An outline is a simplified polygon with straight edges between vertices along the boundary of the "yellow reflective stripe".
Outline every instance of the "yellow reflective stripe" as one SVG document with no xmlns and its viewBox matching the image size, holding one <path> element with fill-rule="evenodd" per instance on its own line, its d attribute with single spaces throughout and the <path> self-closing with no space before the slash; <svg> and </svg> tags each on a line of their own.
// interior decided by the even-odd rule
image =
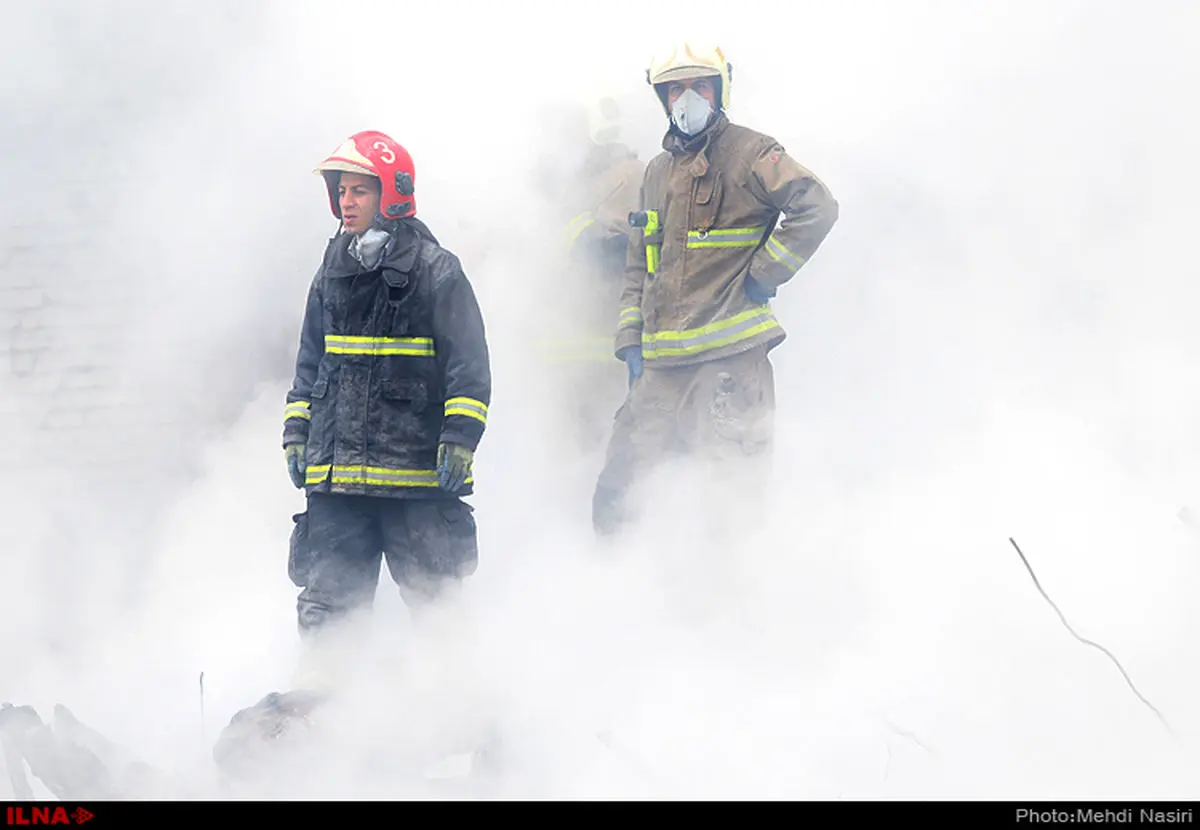
<svg viewBox="0 0 1200 830">
<path fill-rule="evenodd" d="M 640 307 L 630 307 L 620 311 L 618 322 L 618 328 L 622 328 L 628 326 L 634 326 L 642 324 L 643 320 L 643 315 Z"/>
<path fill-rule="evenodd" d="M 748 320 L 758 317 L 767 316 L 772 314 L 768 308 L 754 308 L 740 313 L 729 318 L 692 329 L 677 331 L 664 331 L 645 335 L 643 340 L 652 342 L 660 340 L 669 341 L 685 340 L 720 332 L 739 325 Z"/>
<path fill-rule="evenodd" d="M 457 397 L 446 400 L 444 412 L 446 417 L 453 415 L 461 415 L 473 418 L 485 424 L 488 410 L 487 405 L 480 401 L 469 397 Z"/>
<path fill-rule="evenodd" d="M 752 228 L 736 229 L 714 229 L 706 231 L 688 231 L 687 248 L 731 248 L 754 247 L 759 243 L 766 226 Z"/>
<path fill-rule="evenodd" d="M 645 247 L 648 274 L 652 274 L 656 272 L 659 262 L 661 245 L 646 242 Z M 643 229 L 643 238 L 648 238 L 658 233 L 660 228 L 658 211 L 654 210 L 646 211 L 647 222 Z"/>
<path fill-rule="evenodd" d="M 306 484 L 313 485 L 319 484 L 328 479 L 334 484 L 350 484 L 403 487 L 438 487 L 438 473 L 434 470 L 418 470 L 372 467 L 360 465 L 326 465 L 308 466 L 306 473 Z M 472 482 L 474 477 L 468 476 L 466 482 Z"/>
<path fill-rule="evenodd" d="M 571 219 L 567 226 L 567 242 L 568 246 L 574 243 L 583 230 L 595 223 L 590 212 L 584 212 Z"/>
<path fill-rule="evenodd" d="M 310 403 L 303 401 L 289 402 L 285 407 L 285 420 L 295 418 L 307 420 L 311 420 Z"/>
<path fill-rule="evenodd" d="M 613 351 L 613 341 L 611 337 L 604 337 L 583 337 L 571 340 L 547 341 L 539 341 L 539 350 L 545 362 L 554 364 L 563 363 L 595 362 L 616 363 Z"/>
<path fill-rule="evenodd" d="M 790 268 L 794 272 L 799 270 L 803 264 L 804 259 L 794 254 L 788 249 L 773 235 L 767 239 L 765 250 L 773 259 Z"/>
<path fill-rule="evenodd" d="M 432 337 L 378 337 L 335 335 L 325 335 L 325 348 L 327 352 L 336 354 L 379 355 L 434 356 L 435 352 Z"/>
<path fill-rule="evenodd" d="M 553 365 L 601 364 L 600 363 L 617 365 L 610 348 L 605 355 L 597 352 L 571 352 L 567 353 L 559 352 L 547 358 L 545 364 Z"/>
<path fill-rule="evenodd" d="M 745 311 L 725 320 L 690 330 L 661 332 L 643 335 L 643 359 L 650 360 L 659 357 L 689 355 L 721 347 L 746 340 L 780 326 L 769 308 L 763 307 Z"/>
</svg>

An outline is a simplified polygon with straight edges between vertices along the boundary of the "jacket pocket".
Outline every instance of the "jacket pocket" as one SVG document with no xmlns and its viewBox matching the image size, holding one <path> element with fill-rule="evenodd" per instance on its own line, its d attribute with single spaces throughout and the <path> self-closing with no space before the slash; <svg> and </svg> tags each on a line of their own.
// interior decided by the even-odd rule
<svg viewBox="0 0 1200 830">
<path fill-rule="evenodd" d="M 309 467 L 323 465 L 331 463 L 336 441 L 338 399 L 339 395 L 339 379 L 342 363 L 327 356 L 319 365 L 317 375 L 310 392 L 310 404 L 311 418 L 308 436 L 306 460 Z"/>
<path fill-rule="evenodd" d="M 460 500 L 441 500 L 438 505 L 438 513 L 445 526 L 447 539 L 448 561 L 444 563 L 448 572 L 457 578 L 464 578 L 474 573 L 478 562 L 477 528 L 473 513 L 473 508 Z"/>
<path fill-rule="evenodd" d="M 336 381 L 340 373 L 343 362 L 340 355 L 326 353 L 318 364 L 316 375 L 310 395 L 313 401 L 323 401 L 329 394 L 330 385 Z"/>
<path fill-rule="evenodd" d="M 408 405 L 413 412 L 421 412 L 425 410 L 428 404 L 428 391 L 426 382 L 410 378 L 386 377 L 382 381 L 381 392 L 385 400 Z"/>
<path fill-rule="evenodd" d="M 327 374 L 319 372 L 310 393 L 310 407 L 311 417 L 308 437 L 306 457 L 307 464 L 311 466 L 326 460 L 329 452 L 331 421 L 329 390 L 329 379 Z"/>
<path fill-rule="evenodd" d="M 723 200 L 724 192 L 722 174 L 720 170 L 714 170 L 710 167 L 709 174 L 696 180 L 695 195 L 693 202 L 692 219 L 690 230 L 705 232 L 711 229 L 716 225 L 721 204 Z"/>
<path fill-rule="evenodd" d="M 738 378 L 727 372 L 721 372 L 716 376 L 708 414 L 711 433 L 718 447 L 735 448 L 737 455 L 761 455 L 769 451 L 772 440 L 773 407 L 756 379 Z"/>
<path fill-rule="evenodd" d="M 414 499 L 406 507 L 407 518 L 408 548 L 414 555 L 403 567 L 414 569 L 421 579 L 431 579 L 436 582 L 445 579 L 462 579 L 474 573 L 478 558 L 476 527 L 472 508 L 460 499 L 452 498 Z"/>
</svg>

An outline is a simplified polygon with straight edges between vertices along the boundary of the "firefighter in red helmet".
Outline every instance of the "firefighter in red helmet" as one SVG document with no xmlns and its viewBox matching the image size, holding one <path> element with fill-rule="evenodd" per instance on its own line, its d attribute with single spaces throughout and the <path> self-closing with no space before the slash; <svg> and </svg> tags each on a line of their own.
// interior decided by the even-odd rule
<svg viewBox="0 0 1200 830">
<path fill-rule="evenodd" d="M 489 354 L 481 311 L 458 257 L 441 246 L 416 213 L 414 164 L 407 150 L 384 133 L 370 131 L 353 134 L 315 169 L 327 184 L 330 208 L 341 223 L 309 288 L 292 387 L 287 395 L 282 441 L 293 485 L 306 490 L 307 509 L 295 517 L 288 574 L 298 588 L 298 627 L 306 648 L 297 687 L 326 689 L 335 679 L 331 665 L 322 662 L 324 635 L 353 612 L 371 607 L 383 558 L 409 609 L 420 610 L 474 571 L 478 557 L 473 509 L 462 498 L 473 493 L 472 459 L 486 427 L 491 391 Z"/>
</svg>

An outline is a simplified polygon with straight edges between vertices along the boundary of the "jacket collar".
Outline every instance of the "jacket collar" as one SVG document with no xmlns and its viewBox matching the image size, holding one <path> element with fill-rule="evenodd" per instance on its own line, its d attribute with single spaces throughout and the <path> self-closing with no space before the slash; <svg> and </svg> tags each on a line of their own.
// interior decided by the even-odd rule
<svg viewBox="0 0 1200 830">
<path fill-rule="evenodd" d="M 673 124 L 664 136 L 661 147 L 665 150 L 675 156 L 682 156 L 694 154 L 706 150 L 711 142 L 716 140 L 723 133 L 730 123 L 727 116 L 723 111 L 719 111 L 706 128 L 695 136 L 686 136 L 677 130 Z"/>
<path fill-rule="evenodd" d="M 382 258 L 377 266 L 372 271 L 394 272 L 400 274 L 410 274 L 415 265 L 423 239 L 436 244 L 436 240 L 423 222 L 414 217 L 393 222 Z M 341 232 L 331 240 L 330 256 L 327 262 L 327 276 L 334 278 L 354 276 L 368 271 L 348 251 L 353 237 L 349 233 Z"/>
</svg>

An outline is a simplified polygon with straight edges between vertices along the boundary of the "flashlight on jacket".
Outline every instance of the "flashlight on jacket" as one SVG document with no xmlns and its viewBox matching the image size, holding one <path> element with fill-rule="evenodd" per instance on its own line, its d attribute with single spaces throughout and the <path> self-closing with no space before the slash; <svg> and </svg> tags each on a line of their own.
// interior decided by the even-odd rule
<svg viewBox="0 0 1200 830">
<path fill-rule="evenodd" d="M 628 221 L 631 227 L 638 228 L 645 228 L 649 223 L 649 216 L 647 211 L 634 211 L 629 213 L 628 217 Z"/>
</svg>

